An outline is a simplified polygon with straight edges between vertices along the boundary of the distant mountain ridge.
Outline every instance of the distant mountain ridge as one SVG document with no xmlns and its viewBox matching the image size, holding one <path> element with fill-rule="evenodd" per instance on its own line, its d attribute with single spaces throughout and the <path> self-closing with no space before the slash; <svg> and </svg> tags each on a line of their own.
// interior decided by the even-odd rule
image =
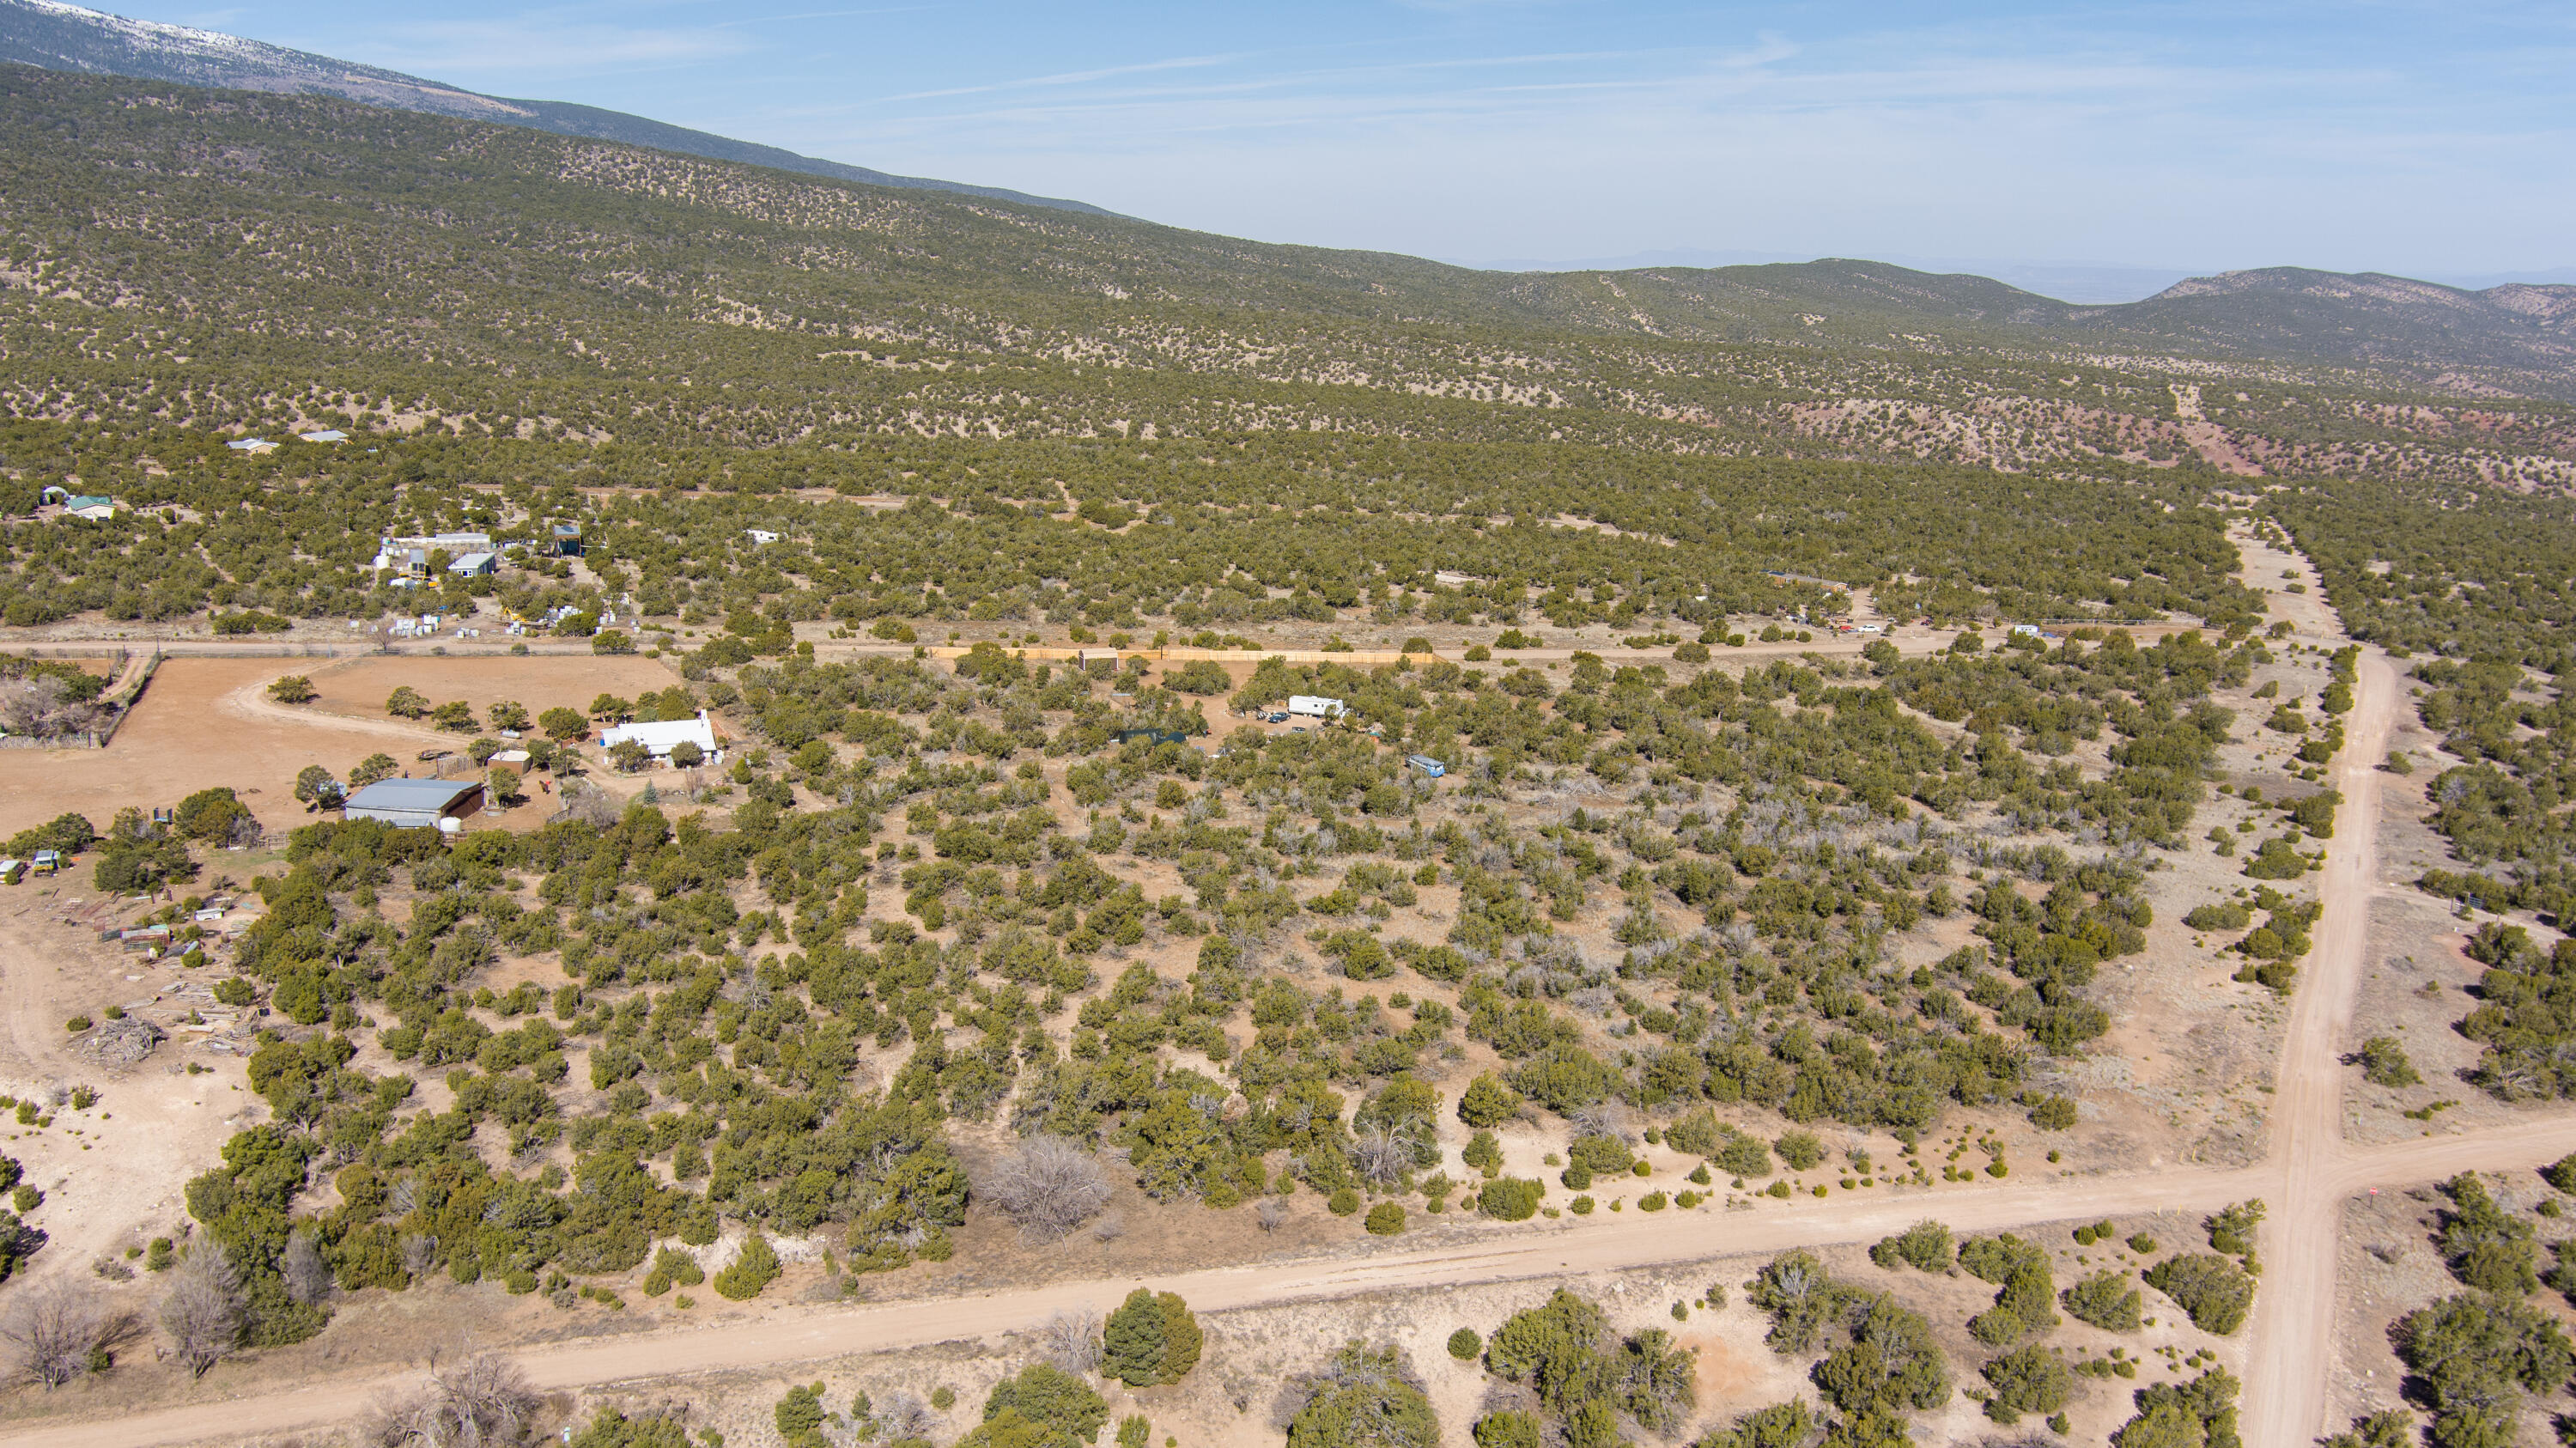
<svg viewBox="0 0 2576 1448">
<path fill-rule="evenodd" d="M 0 0 L 0 60 L 56 69 L 239 90 L 332 94 L 369 104 L 611 141 L 881 186 L 941 191 L 1096 215 L 1115 214 L 1087 203 L 942 180 L 895 175 L 702 132 L 616 111 L 563 102 L 495 97 L 419 77 L 207 30 L 125 18 L 54 0 Z"/>
</svg>

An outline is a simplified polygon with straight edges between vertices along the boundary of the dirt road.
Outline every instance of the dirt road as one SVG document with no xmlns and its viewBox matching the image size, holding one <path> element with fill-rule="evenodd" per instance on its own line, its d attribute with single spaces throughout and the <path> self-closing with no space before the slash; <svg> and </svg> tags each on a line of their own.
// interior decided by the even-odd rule
<svg viewBox="0 0 2576 1448">
<path fill-rule="evenodd" d="M 216 702 L 219 711 L 231 717 L 258 724 L 305 729 L 322 729 L 344 734 L 362 734 L 406 744 L 415 750 L 423 745 L 454 746 L 458 741 L 455 735 L 394 720 L 319 714 L 281 704 L 269 696 L 267 687 L 288 670 L 280 669 L 277 673 L 247 683 L 226 693 Z"/>
<path fill-rule="evenodd" d="M 1823 1244 L 1868 1241 L 1902 1230 L 1921 1217 L 1934 1194 L 1921 1191 L 1743 1211 L 1624 1221 L 1607 1231 L 1517 1230 L 1481 1241 L 1346 1260 L 1262 1264 L 1205 1270 L 1151 1283 L 1182 1295 L 1200 1311 L 1221 1311 L 1356 1294 L 1445 1289 L 1463 1282 L 1545 1278 Z M 1058 1308 L 1112 1306 L 1136 1283 L 1125 1279 L 1060 1283 L 1027 1290 L 942 1301 L 787 1309 L 772 1317 L 526 1351 L 517 1358 L 541 1389 L 573 1389 L 828 1358 L 1030 1330 Z M 111 1421 L 24 1426 L 0 1436 L 0 1442 L 58 1448 L 150 1448 L 203 1440 L 214 1423 L 226 1438 L 350 1422 L 378 1397 L 420 1381 L 417 1371 L 317 1380 L 299 1391 L 136 1414 Z M 2270 1165 L 2231 1171 L 1996 1186 L 1938 1194 L 1939 1216 L 1961 1233 L 2001 1230 L 2029 1222 L 2165 1211 L 2205 1212 L 2254 1196 L 2280 1202 L 2282 1174 Z M 2331 1202 L 2380 1181 L 2421 1181 L 2471 1169 L 2530 1168 L 2565 1153 L 2565 1124 L 2537 1120 L 2496 1132 L 2419 1140 L 2333 1160 L 2306 1182 Z M 2275 1230 L 2264 1289 L 2299 1248 Z M 2312 1433 L 2300 1430 L 2290 1437 L 2248 1438 L 2258 1448 L 2299 1448 Z M 2331 1230 L 2308 1241 L 2329 1258 L 2335 1245 Z M 2313 1335 L 2331 1318 L 2322 1310 L 2301 1321 Z"/>
<path fill-rule="evenodd" d="M 2254 1448 L 2292 1448 L 2325 1432 L 2326 1374 L 2331 1357 L 2341 1203 L 2353 1188 L 2336 1186 L 2340 1175 L 2374 1160 L 2375 1154 L 2348 1150 L 2342 1134 L 2342 1094 L 2348 1071 L 2340 1063 L 2367 957 L 2368 902 L 2378 879 L 2379 772 L 2401 693 L 2397 668 L 2374 651 L 2358 659 L 2354 706 L 2332 776 L 2343 798 L 2319 891 L 2321 908 L 2314 948 L 2293 1004 L 2272 1111 L 2269 1168 L 2279 1179 L 2261 1241 L 2266 1266 L 2252 1328 L 2261 1349 L 2249 1356 L 2245 1433 Z"/>
</svg>

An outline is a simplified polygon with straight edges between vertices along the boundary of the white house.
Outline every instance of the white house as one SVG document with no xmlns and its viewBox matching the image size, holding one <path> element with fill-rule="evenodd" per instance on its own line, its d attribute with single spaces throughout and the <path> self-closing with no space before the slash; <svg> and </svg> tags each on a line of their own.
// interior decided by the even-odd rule
<svg viewBox="0 0 2576 1448">
<path fill-rule="evenodd" d="M 379 552 L 372 566 L 377 571 L 398 571 L 425 575 L 428 570 L 428 556 L 432 551 L 444 549 L 452 559 L 479 553 L 487 554 L 493 552 L 493 540 L 488 533 L 460 531 L 427 535 L 385 537 L 380 539 Z"/>
<path fill-rule="evenodd" d="M 267 439 L 254 437 L 227 441 L 226 446 L 231 449 L 254 454 L 260 454 L 276 450 L 280 445 Z"/>
<path fill-rule="evenodd" d="M 344 430 L 332 429 L 323 429 L 297 435 L 300 441 L 317 444 L 343 442 L 348 437 Z"/>
<path fill-rule="evenodd" d="M 640 722 L 610 727 L 600 732 L 599 741 L 604 751 L 630 739 L 642 744 L 656 760 L 667 761 L 676 746 L 684 742 L 695 744 L 708 762 L 718 762 L 719 752 L 714 727 L 706 711 L 700 710 L 695 719 L 658 722 Z"/>
<path fill-rule="evenodd" d="M 756 545 L 765 545 L 777 542 L 782 535 L 774 531 L 755 529 L 745 529 L 745 535 Z"/>
<path fill-rule="evenodd" d="M 1336 697 L 1292 695 L 1287 703 L 1287 712 L 1293 716 L 1310 717 L 1328 719 L 1336 717 L 1347 711 L 1345 701 Z"/>
</svg>

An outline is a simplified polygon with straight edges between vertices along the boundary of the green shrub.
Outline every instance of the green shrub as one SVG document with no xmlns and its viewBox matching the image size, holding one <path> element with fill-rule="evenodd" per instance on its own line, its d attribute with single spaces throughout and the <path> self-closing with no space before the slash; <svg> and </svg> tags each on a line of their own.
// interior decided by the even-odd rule
<svg viewBox="0 0 2576 1448">
<path fill-rule="evenodd" d="M 2080 1279 L 2061 1294 L 2061 1302 L 2068 1314 L 2084 1322 L 2107 1331 L 2126 1332 L 2138 1330 L 2141 1325 L 2142 1296 L 2124 1273 L 2101 1271 Z"/>
<path fill-rule="evenodd" d="M 1891 1270 L 1902 1263 L 1926 1272 L 1945 1272 L 1952 1264 L 1954 1251 L 1952 1233 L 1946 1225 L 1935 1220 L 1926 1219 L 1915 1224 L 1902 1234 L 1885 1238 L 1871 1248 L 1872 1262 Z"/>
<path fill-rule="evenodd" d="M 1363 1200 L 1354 1188 L 1344 1187 L 1332 1192 L 1327 1201 L 1327 1207 L 1336 1216 L 1348 1217 L 1359 1211 Z"/>
<path fill-rule="evenodd" d="M 2023 1413 L 2055 1414 L 2065 1406 L 2072 1386 L 2072 1375 L 2062 1358 L 2035 1343 L 1987 1361 L 1980 1371 L 1994 1391 L 1984 1407 L 1988 1416 L 1998 1424 L 2011 1425 Z"/>
<path fill-rule="evenodd" d="M 1390 1236 L 1402 1233 L 1406 1226 L 1406 1215 L 1402 1207 L 1393 1202 L 1381 1202 L 1370 1209 L 1364 1220 L 1364 1229 L 1372 1236 Z"/>
<path fill-rule="evenodd" d="M 734 1261 L 716 1274 L 712 1285 L 719 1294 L 730 1300 L 741 1301 L 756 1298 L 782 1271 L 780 1260 L 764 1235 L 755 1231 L 748 1238 Z"/>
<path fill-rule="evenodd" d="M 2541 1176 L 2554 1188 L 2562 1192 L 2576 1193 L 2576 1154 L 2570 1154 L 2542 1169 Z"/>
<path fill-rule="evenodd" d="M 2350 1060 L 2362 1067 L 2367 1082 L 2384 1087 L 2397 1088 L 2420 1084 L 2422 1079 L 2398 1040 L 2394 1036 L 2378 1035 L 2367 1039 Z"/>
<path fill-rule="evenodd" d="M 1484 1215 L 1506 1221 L 1526 1220 L 1535 1215 L 1544 1196 L 1544 1184 L 1530 1179 L 1501 1178 L 1485 1183 L 1477 1195 L 1478 1210 Z"/>
<path fill-rule="evenodd" d="M 1758 1137 L 1730 1131 L 1729 1138 L 1714 1159 L 1718 1169 L 1734 1177 L 1749 1178 L 1770 1175 L 1774 1169 L 1770 1148 Z"/>
<path fill-rule="evenodd" d="M 2242 901 L 2228 900 L 2201 905 L 2188 912 L 2184 918 L 2185 925 L 2196 931 L 2212 932 L 2242 929 L 2251 922 L 2251 907 Z"/>
<path fill-rule="evenodd" d="M 1394 1347 L 1371 1348 L 1355 1340 L 1337 1351 L 1329 1368 L 1310 1380 L 1313 1390 L 1287 1426 L 1286 1448 L 1439 1448 L 1441 1432 L 1430 1402 Z"/>
<path fill-rule="evenodd" d="M 2223 1336 L 2232 1334 L 2244 1322 L 2252 1304 L 2255 1280 L 2231 1259 L 2215 1254 L 2183 1254 L 2162 1261 L 2143 1273 L 2146 1282 L 2181 1306 L 2200 1330 Z"/>
<path fill-rule="evenodd" d="M 1479 1073 L 1461 1094 L 1456 1112 L 1461 1123 L 1480 1129 L 1495 1126 L 1516 1116 L 1524 1102 L 1521 1095 L 1493 1073 Z"/>
<path fill-rule="evenodd" d="M 1793 1130 L 1784 1133 L 1774 1141 L 1772 1148 L 1791 1170 L 1803 1172 L 1812 1169 L 1825 1159 L 1825 1150 L 1821 1141 L 1815 1134 L 1801 1130 Z"/>
<path fill-rule="evenodd" d="M 1157 1294 L 1138 1287 L 1104 1324 L 1103 1375 L 1114 1376 L 1131 1387 L 1178 1382 L 1197 1365 L 1203 1346 L 1203 1332 L 1181 1297 L 1170 1293 Z"/>
<path fill-rule="evenodd" d="M 2265 1204 L 2259 1199 L 2249 1199 L 2229 1206 L 2203 1222 L 2212 1251 L 2240 1256 L 2253 1251 L 2253 1231 L 2265 1217 Z"/>
<path fill-rule="evenodd" d="M 980 1424 L 959 1442 L 959 1448 L 1088 1448 L 1108 1418 L 1108 1404 L 1087 1382 L 1048 1363 L 1037 1362 L 996 1383 L 984 1404 Z M 954 1389 L 943 1385 L 932 1397 L 933 1406 L 943 1411 L 954 1403 Z M 938 1393 L 947 1393 L 950 1402 L 941 1404 Z"/>
<path fill-rule="evenodd" d="M 1446 1347 L 1450 1356 L 1460 1361 L 1473 1360 L 1482 1350 L 1482 1338 L 1473 1328 L 1459 1327 L 1448 1337 Z"/>
</svg>

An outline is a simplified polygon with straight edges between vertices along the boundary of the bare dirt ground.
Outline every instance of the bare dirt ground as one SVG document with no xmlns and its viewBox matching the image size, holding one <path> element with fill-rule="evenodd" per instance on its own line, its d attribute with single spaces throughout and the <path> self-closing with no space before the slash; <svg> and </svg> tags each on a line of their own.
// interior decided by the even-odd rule
<svg viewBox="0 0 2576 1448">
<path fill-rule="evenodd" d="M 0 832 L 15 832 L 68 811 L 79 812 L 103 829 L 119 807 L 172 805 L 187 794 L 212 785 L 230 785 L 269 830 L 283 829 L 303 819 L 303 807 L 292 798 L 293 780 L 302 768 L 318 763 L 338 774 L 389 743 L 379 732 L 324 717 L 261 721 L 275 727 L 243 728 L 241 714 L 226 708 L 226 697 L 247 686 L 255 692 L 289 669 L 273 659 L 167 659 L 108 748 L 101 750 L 0 750 Z"/>
<path fill-rule="evenodd" d="M 292 708 L 372 723 L 391 723 L 429 734 L 452 745 L 465 736 L 441 734 L 427 726 L 389 718 L 383 704 L 395 688 L 407 685 L 436 703 L 465 700 L 481 721 L 492 703 L 505 699 L 524 704 L 532 716 L 559 705 L 586 712 L 592 699 L 603 692 L 629 699 L 680 682 L 676 673 L 661 662 L 640 656 L 492 657 L 405 655 L 379 655 L 334 662 L 314 670 L 282 669 L 278 672 L 306 672 L 319 692 L 314 702 Z"/>
<path fill-rule="evenodd" d="M 184 1182 L 206 1168 L 235 1130 L 266 1115 L 265 1104 L 245 1090 L 241 1058 L 198 1049 L 204 1037 L 179 1028 L 139 1065 L 110 1065 L 82 1053 L 64 1022 L 73 1009 L 95 1015 L 112 1003 L 136 1016 L 171 1019 L 190 972 L 97 943 L 95 927 L 60 923 L 59 914 L 73 901 L 95 906 L 97 897 L 66 880 L 19 887 L 0 897 L 0 1007 L 5 1009 L 7 1033 L 0 1043 L 0 1091 L 24 1101 L 56 1102 L 75 1085 L 93 1086 L 101 1094 L 91 1109 L 48 1104 L 49 1127 L 8 1120 L 0 1150 L 19 1159 L 46 1199 L 27 1219 L 48 1237 L 27 1271 L 38 1281 L 89 1276 L 99 1259 L 122 1262 L 125 1249 L 143 1247 L 153 1236 L 178 1236 L 185 1225 Z"/>
</svg>

